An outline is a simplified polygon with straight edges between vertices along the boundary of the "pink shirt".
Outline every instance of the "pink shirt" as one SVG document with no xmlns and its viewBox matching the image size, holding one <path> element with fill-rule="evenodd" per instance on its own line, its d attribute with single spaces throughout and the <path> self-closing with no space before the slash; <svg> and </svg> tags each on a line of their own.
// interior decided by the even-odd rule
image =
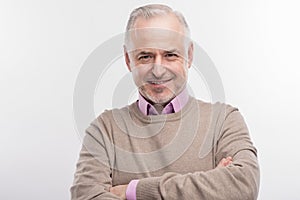
<svg viewBox="0 0 300 200">
<path fill-rule="evenodd" d="M 166 114 L 175 113 L 179 111 L 185 106 L 189 99 L 189 95 L 186 87 L 184 90 L 169 103 L 164 107 L 161 114 Z M 139 96 L 138 106 L 142 113 L 146 115 L 157 115 L 159 114 L 152 104 L 151 105 L 140 93 Z M 133 180 L 129 182 L 126 192 L 126 196 L 127 200 L 136 200 L 136 188 L 139 180 Z"/>
</svg>

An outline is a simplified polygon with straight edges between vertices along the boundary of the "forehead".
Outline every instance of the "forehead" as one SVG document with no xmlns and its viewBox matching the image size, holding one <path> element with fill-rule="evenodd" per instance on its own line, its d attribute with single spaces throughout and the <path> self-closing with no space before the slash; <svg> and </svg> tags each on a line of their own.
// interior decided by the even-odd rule
<svg viewBox="0 0 300 200">
<path fill-rule="evenodd" d="M 180 50 L 184 49 L 185 43 L 184 36 L 175 32 L 169 30 L 153 29 L 144 29 L 142 30 L 136 30 L 133 32 L 131 34 L 130 46 L 129 50 L 144 49 L 148 48 L 155 49 L 167 50 L 172 49 L 176 49 Z"/>
<path fill-rule="evenodd" d="M 136 49 L 150 48 L 157 49 L 180 49 L 184 48 L 184 44 L 186 39 L 184 32 L 184 27 L 175 16 L 170 14 L 171 15 L 165 15 L 154 17 L 147 19 L 141 17 L 137 19 L 134 25 L 134 29 L 128 32 L 129 40 L 129 44 L 127 44 L 127 48 L 132 51 Z"/>
</svg>

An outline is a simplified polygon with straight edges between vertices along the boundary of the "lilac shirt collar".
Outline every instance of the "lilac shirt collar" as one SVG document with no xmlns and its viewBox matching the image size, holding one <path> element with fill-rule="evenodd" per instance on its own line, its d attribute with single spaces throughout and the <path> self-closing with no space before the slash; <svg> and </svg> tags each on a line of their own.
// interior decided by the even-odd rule
<svg viewBox="0 0 300 200">
<path fill-rule="evenodd" d="M 189 96 L 187 89 L 186 87 L 179 95 L 174 98 L 171 102 L 166 105 L 162 111 L 162 114 L 166 114 L 175 113 L 181 110 L 186 104 L 188 102 Z M 144 115 L 158 115 L 158 113 L 154 107 L 154 106 L 149 103 L 140 93 L 139 96 L 138 106 L 141 111 Z"/>
</svg>

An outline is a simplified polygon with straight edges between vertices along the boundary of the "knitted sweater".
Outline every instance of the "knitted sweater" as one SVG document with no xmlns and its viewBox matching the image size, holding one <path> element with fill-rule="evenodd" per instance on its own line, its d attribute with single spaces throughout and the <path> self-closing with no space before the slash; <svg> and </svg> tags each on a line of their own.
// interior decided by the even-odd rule
<svg viewBox="0 0 300 200">
<path fill-rule="evenodd" d="M 257 152 L 250 139 L 247 127 L 238 109 L 225 104 L 217 103 L 213 104 L 204 102 L 190 97 L 189 101 L 180 112 L 164 115 L 145 116 L 141 113 L 136 102 L 124 108 L 106 111 L 93 121 L 87 129 L 77 167 L 71 192 L 72 199 L 76 200 L 91 199 L 96 200 L 105 199 L 120 199 L 108 191 L 114 185 L 127 184 L 134 179 L 140 180 L 137 186 L 137 199 L 148 200 L 153 199 L 194 199 L 213 200 L 217 199 L 232 200 L 250 200 L 257 199 L 259 184 L 259 168 L 257 160 Z M 229 156 L 233 157 L 233 163 L 225 167 L 216 167 L 220 160 Z"/>
</svg>

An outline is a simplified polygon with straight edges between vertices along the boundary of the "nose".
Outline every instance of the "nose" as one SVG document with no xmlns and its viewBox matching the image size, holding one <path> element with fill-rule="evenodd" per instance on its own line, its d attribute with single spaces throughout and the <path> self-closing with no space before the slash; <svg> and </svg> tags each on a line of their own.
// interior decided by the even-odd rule
<svg viewBox="0 0 300 200">
<path fill-rule="evenodd" d="M 166 72 L 166 68 L 162 65 L 162 60 L 160 56 L 158 56 L 155 58 L 155 62 L 153 63 L 152 72 L 154 76 L 158 79 L 164 76 L 165 72 Z"/>
</svg>

